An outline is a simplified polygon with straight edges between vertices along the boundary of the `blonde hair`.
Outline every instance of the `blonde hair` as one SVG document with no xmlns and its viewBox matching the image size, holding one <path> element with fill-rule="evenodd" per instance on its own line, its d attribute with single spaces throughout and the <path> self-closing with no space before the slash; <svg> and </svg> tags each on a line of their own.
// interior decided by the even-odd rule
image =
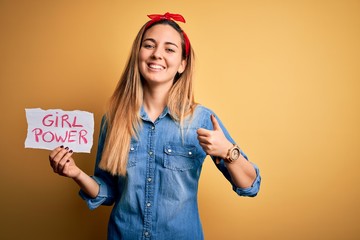
<svg viewBox="0 0 360 240">
<path fill-rule="evenodd" d="M 123 73 L 109 101 L 106 113 L 106 121 L 107 133 L 101 160 L 99 164 L 100 168 L 111 173 L 113 175 L 120 175 L 125 176 L 131 140 L 132 137 L 136 138 L 142 122 L 139 114 L 143 99 L 143 90 L 141 76 L 139 69 L 138 60 L 139 52 L 142 42 L 142 38 L 146 30 L 146 23 L 140 30 L 133 43 L 131 53 Z M 194 53 L 191 47 L 187 57 L 185 53 L 185 46 L 183 33 L 180 27 L 173 21 L 165 20 L 152 25 L 161 24 L 167 24 L 173 26 L 179 33 L 182 39 L 183 59 L 186 59 L 187 63 L 183 73 L 175 77 L 174 83 L 169 92 L 167 104 L 171 117 L 182 126 L 185 118 L 193 113 L 196 105 L 193 93 L 192 81 Z"/>
</svg>

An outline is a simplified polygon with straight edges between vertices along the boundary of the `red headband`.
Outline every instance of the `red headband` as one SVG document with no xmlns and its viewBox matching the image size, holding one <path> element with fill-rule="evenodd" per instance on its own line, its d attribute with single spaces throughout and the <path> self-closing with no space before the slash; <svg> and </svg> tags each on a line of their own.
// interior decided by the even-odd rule
<svg viewBox="0 0 360 240">
<path fill-rule="evenodd" d="M 145 29 L 147 29 L 155 23 L 162 20 L 167 19 L 165 20 L 177 21 L 185 23 L 186 22 L 183 16 L 179 14 L 173 14 L 168 12 L 163 15 L 157 14 L 152 14 L 147 16 L 151 19 L 147 24 L 146 23 Z M 190 47 L 190 42 L 185 32 L 181 29 L 184 37 L 185 45 L 185 51 L 187 57 L 189 55 Z"/>
</svg>

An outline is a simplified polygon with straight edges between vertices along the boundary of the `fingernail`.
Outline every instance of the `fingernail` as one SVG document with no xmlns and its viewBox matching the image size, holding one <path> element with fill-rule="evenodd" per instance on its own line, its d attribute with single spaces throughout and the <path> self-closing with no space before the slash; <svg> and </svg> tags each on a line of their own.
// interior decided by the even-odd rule
<svg viewBox="0 0 360 240">
<path fill-rule="evenodd" d="M 68 147 L 64 148 L 67 150 L 70 148 Z"/>
<path fill-rule="evenodd" d="M 70 162 L 69 158 L 66 162 Z"/>
<path fill-rule="evenodd" d="M 73 150 L 70 150 L 69 153 L 73 153 Z"/>
<path fill-rule="evenodd" d="M 60 148 L 63 148 L 65 146 L 61 145 Z"/>
</svg>

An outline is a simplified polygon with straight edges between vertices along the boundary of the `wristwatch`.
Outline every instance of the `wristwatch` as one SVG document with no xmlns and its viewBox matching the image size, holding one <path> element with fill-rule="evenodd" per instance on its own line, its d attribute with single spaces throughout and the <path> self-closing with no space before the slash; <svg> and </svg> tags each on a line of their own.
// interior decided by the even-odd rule
<svg viewBox="0 0 360 240">
<path fill-rule="evenodd" d="M 224 160 L 228 162 L 228 163 L 232 163 L 232 162 L 237 160 L 239 158 L 240 154 L 240 148 L 235 144 L 233 144 L 233 145 L 228 151 L 226 158 Z"/>
</svg>

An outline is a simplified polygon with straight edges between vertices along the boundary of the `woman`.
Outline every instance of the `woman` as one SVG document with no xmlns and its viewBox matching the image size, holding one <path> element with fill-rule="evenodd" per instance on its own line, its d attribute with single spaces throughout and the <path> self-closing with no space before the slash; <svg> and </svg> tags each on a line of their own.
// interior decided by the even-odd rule
<svg viewBox="0 0 360 240">
<path fill-rule="evenodd" d="M 187 36 L 175 21 L 186 22 L 181 15 L 167 13 L 163 15 L 148 15 L 151 19 L 140 30 L 133 44 L 131 54 L 123 74 L 110 100 L 108 109 L 102 121 L 94 176 L 89 176 L 76 166 L 71 150 L 62 146 L 55 149 L 50 153 L 49 159 L 54 172 L 72 178 L 81 188 L 80 194 L 91 210 L 101 205 L 114 205 L 109 221 L 108 232 L 108 239 L 204 239 L 197 204 L 198 181 L 205 156 L 210 155 L 218 168 L 230 182 L 235 192 L 241 196 L 255 196 L 258 192 L 260 184 L 260 176 L 257 166 L 250 163 L 226 130 L 221 122 L 212 111 L 194 102 L 192 80 L 194 54 Z"/>
</svg>

